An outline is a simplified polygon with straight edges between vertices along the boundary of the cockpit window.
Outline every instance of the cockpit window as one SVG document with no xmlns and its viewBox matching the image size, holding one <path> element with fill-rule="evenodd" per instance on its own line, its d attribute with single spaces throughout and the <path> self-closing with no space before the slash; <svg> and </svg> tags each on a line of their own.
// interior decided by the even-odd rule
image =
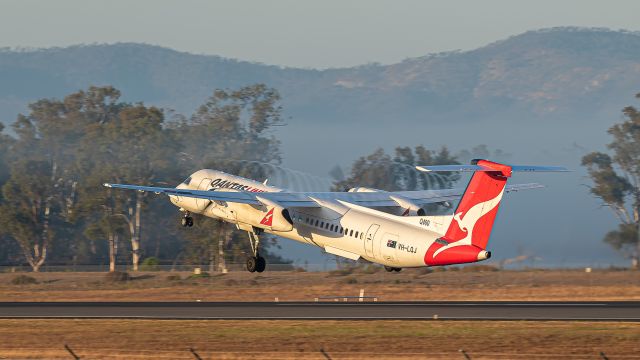
<svg viewBox="0 0 640 360">
<path fill-rule="evenodd" d="M 193 178 L 189 177 L 183 181 L 183 184 L 188 185 L 189 185 L 192 179 Z"/>
</svg>

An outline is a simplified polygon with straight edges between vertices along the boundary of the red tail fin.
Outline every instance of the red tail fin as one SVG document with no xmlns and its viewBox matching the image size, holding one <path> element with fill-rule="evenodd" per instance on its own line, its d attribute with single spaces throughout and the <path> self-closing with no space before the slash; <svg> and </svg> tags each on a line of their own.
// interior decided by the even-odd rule
<svg viewBox="0 0 640 360">
<path fill-rule="evenodd" d="M 461 241 L 470 245 L 474 245 L 485 250 L 490 234 L 506 184 L 507 180 L 511 175 L 511 167 L 509 166 L 485 160 L 476 160 L 475 164 L 496 170 L 494 171 L 478 171 L 474 173 L 458 206 L 454 213 L 454 217 L 446 233 L 443 237 L 449 243 Z"/>
<path fill-rule="evenodd" d="M 457 171 L 467 172 L 472 170 L 474 174 L 470 181 L 455 212 L 445 235 L 433 242 L 426 251 L 424 261 L 426 265 L 444 265 L 474 262 L 489 258 L 492 254 L 485 250 L 506 184 L 513 171 L 538 172 L 563 172 L 568 170 L 562 167 L 546 166 L 505 165 L 485 160 L 474 160 L 471 165 L 437 165 L 417 166 L 418 170 L 427 172 L 436 171 L 446 172 Z"/>
</svg>

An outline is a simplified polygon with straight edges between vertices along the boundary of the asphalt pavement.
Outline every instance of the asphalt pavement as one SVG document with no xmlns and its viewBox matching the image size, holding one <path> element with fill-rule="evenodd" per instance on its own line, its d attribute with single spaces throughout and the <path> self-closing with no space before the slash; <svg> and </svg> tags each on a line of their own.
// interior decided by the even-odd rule
<svg viewBox="0 0 640 360">
<path fill-rule="evenodd" d="M 0 318 L 85 318 L 96 319 L 107 318 L 150 319 L 253 319 L 275 320 L 292 319 L 317 320 L 379 320 L 388 319 L 411 320 L 561 320 L 610 321 L 640 321 L 640 302 L 378 302 L 368 301 L 360 302 L 352 300 L 348 302 L 156 302 L 6 302 L 0 303 Z"/>
</svg>

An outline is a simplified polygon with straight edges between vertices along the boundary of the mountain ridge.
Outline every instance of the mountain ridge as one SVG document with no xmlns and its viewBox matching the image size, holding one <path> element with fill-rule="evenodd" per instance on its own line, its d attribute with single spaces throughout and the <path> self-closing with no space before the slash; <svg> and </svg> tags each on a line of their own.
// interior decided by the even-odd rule
<svg viewBox="0 0 640 360">
<path fill-rule="evenodd" d="M 605 29 L 563 27 L 530 31 L 493 42 L 473 50 L 444 52 L 406 59 L 397 63 L 386 65 L 372 63 L 353 67 L 322 69 L 293 68 L 227 58 L 217 55 L 191 54 L 155 45 L 124 43 L 109 45 L 85 45 L 18 51 L 7 48 L 0 49 L 0 120 L 10 124 L 19 112 L 25 112 L 27 104 L 40 98 L 60 97 L 92 85 L 112 85 L 121 90 L 126 101 L 141 101 L 189 115 L 217 88 L 234 88 L 260 81 L 279 90 L 282 95 L 285 112 L 299 126 L 309 126 L 330 137 L 336 125 L 350 132 L 368 126 L 375 136 L 384 135 L 393 143 L 421 140 L 419 136 L 392 136 L 390 122 L 407 127 L 435 126 L 442 129 L 442 123 L 457 124 L 482 123 L 490 127 L 496 124 L 538 122 L 551 123 L 561 121 L 569 126 L 600 121 L 631 101 L 640 84 L 640 33 Z M 283 135 L 290 136 L 300 129 L 283 129 Z"/>
</svg>

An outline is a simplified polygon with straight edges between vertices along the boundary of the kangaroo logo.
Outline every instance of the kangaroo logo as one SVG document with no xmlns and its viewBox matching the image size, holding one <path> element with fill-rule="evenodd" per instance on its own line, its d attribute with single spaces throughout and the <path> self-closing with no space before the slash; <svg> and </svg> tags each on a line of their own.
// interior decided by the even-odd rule
<svg viewBox="0 0 640 360">
<path fill-rule="evenodd" d="M 472 240 L 473 230 L 478 220 L 491 211 L 498 205 L 504 191 L 504 188 L 497 196 L 492 199 L 477 204 L 472 207 L 465 213 L 462 211 L 455 214 L 452 221 L 456 221 L 459 228 L 466 234 L 464 238 L 460 239 L 440 248 L 436 250 L 433 256 L 435 258 L 440 253 L 447 249 L 458 246 L 465 245 L 472 245 Z"/>
<path fill-rule="evenodd" d="M 273 217 L 273 213 L 275 208 L 272 208 L 261 221 L 260 224 L 263 225 L 268 226 L 272 226 Z"/>
</svg>

